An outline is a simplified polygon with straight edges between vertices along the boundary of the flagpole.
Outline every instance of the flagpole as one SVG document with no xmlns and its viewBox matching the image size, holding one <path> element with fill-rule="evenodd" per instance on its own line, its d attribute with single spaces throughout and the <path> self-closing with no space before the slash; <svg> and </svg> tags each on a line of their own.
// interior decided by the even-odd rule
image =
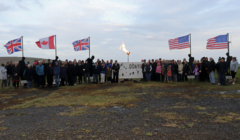
<svg viewBox="0 0 240 140">
<path fill-rule="evenodd" d="M 89 59 L 90 57 L 90 37 L 88 37 L 89 39 Z"/>
<path fill-rule="evenodd" d="M 22 57 L 24 57 L 24 53 L 23 42 L 23 35 L 21 38 L 22 43 L 21 41 L 22 45 Z"/>
<path fill-rule="evenodd" d="M 56 38 L 56 34 L 55 36 L 55 58 L 57 55 L 57 51 Z"/>
<path fill-rule="evenodd" d="M 227 33 L 228 37 L 227 36 L 228 48 L 228 55 L 229 53 L 229 33 Z"/>
<path fill-rule="evenodd" d="M 190 56 L 191 54 L 191 33 L 189 34 L 190 42 Z"/>
</svg>

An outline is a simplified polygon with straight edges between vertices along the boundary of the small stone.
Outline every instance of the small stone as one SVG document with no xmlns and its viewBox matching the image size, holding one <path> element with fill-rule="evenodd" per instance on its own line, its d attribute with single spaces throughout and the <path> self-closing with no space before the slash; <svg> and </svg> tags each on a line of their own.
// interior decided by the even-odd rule
<svg viewBox="0 0 240 140">
<path fill-rule="evenodd" d="M 158 129 L 155 129 L 155 132 L 158 132 Z"/>
</svg>

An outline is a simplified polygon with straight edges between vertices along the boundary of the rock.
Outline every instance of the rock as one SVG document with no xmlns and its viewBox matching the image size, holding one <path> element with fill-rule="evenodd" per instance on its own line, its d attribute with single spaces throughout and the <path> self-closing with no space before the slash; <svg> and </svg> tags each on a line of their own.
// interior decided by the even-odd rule
<svg viewBox="0 0 240 140">
<path fill-rule="evenodd" d="M 158 132 L 158 129 L 155 129 L 155 132 Z"/>
</svg>

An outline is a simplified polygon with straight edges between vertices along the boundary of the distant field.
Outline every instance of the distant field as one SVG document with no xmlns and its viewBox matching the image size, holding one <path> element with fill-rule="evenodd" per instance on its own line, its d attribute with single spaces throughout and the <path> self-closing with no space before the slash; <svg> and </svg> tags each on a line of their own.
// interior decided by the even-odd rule
<svg viewBox="0 0 240 140">
<path fill-rule="evenodd" d="M 11 61 L 15 62 L 16 60 L 17 62 L 23 58 L 21 57 L 0 57 L 0 64 L 4 63 L 5 64 L 7 63 L 5 62 Z M 32 65 L 35 59 L 36 61 L 37 59 L 40 60 L 44 59 L 47 60 L 46 58 L 36 58 L 28 57 L 24 57 L 26 58 L 25 61 L 26 62 L 28 62 L 29 61 Z"/>
</svg>

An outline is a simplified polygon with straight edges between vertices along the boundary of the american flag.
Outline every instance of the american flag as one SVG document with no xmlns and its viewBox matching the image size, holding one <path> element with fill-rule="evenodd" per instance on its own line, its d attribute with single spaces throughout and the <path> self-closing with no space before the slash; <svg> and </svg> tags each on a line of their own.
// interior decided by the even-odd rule
<svg viewBox="0 0 240 140">
<path fill-rule="evenodd" d="M 170 50 L 175 49 L 181 49 L 190 48 L 189 39 L 189 35 L 184 36 L 173 39 L 170 39 L 169 42 L 169 46 Z"/>
<path fill-rule="evenodd" d="M 13 54 L 15 52 L 22 51 L 22 42 L 21 44 L 22 39 L 20 36 L 20 38 L 9 41 L 6 45 L 3 46 L 6 47 L 8 54 Z"/>
<path fill-rule="evenodd" d="M 213 38 L 208 39 L 207 45 L 206 48 L 209 49 L 227 49 L 228 47 L 228 34 L 224 35 L 220 35 Z"/>
<path fill-rule="evenodd" d="M 72 43 L 74 47 L 75 52 L 76 51 L 89 50 L 89 46 L 90 48 L 89 43 L 89 38 L 84 38 L 86 39 L 83 39 L 75 41 Z"/>
</svg>

